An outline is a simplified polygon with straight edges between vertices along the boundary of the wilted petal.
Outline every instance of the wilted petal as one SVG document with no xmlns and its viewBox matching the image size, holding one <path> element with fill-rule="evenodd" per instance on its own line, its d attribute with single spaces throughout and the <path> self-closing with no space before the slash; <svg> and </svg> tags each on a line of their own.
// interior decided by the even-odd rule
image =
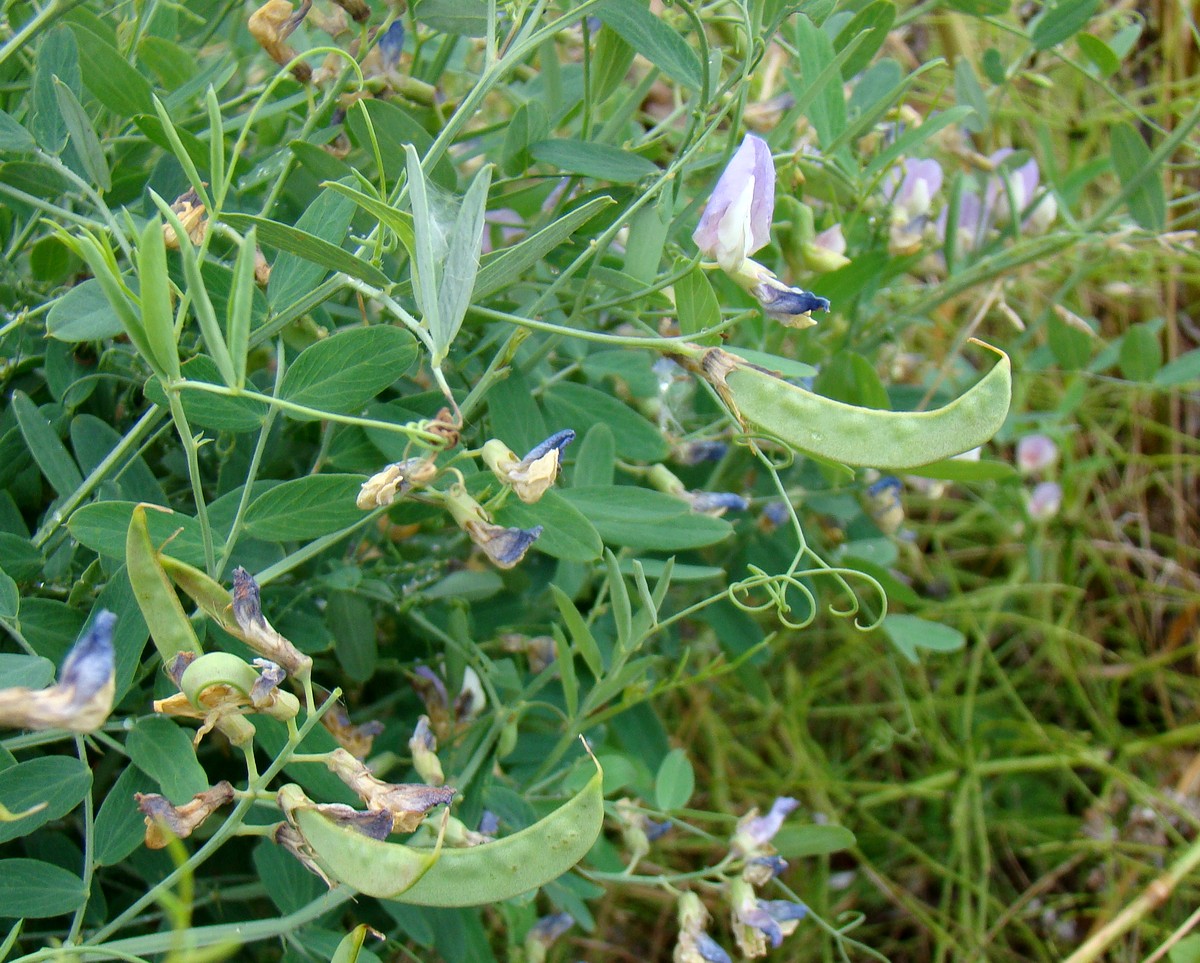
<svg viewBox="0 0 1200 963">
<path fill-rule="evenodd" d="M 788 868 L 788 863 L 783 858 L 776 855 L 758 857 L 749 861 L 743 870 L 742 877 L 748 882 L 755 886 L 762 886 L 783 872 Z"/>
<path fill-rule="evenodd" d="M 283 667 L 290 675 L 303 679 L 310 675 L 312 663 L 311 658 L 299 652 L 292 643 L 275 630 L 266 619 L 261 610 L 261 598 L 259 584 L 245 569 L 239 566 L 233 570 L 233 594 L 232 609 L 235 620 L 242 633 L 243 640 L 260 654 Z"/>
<path fill-rule="evenodd" d="M 742 496 L 735 493 L 719 492 L 691 491 L 685 495 L 691 506 L 693 511 L 718 517 L 722 515 L 728 510 L 737 511 L 745 511 L 748 506 L 747 500 Z"/>
<path fill-rule="evenodd" d="M 314 853 L 296 828 L 288 822 L 280 824 L 274 831 L 274 841 L 294 856 L 307 870 L 320 878 L 329 888 L 333 888 L 335 884 L 321 868 L 317 862 Z"/>
<path fill-rule="evenodd" d="M 479 717 L 486 705 L 487 699 L 477 672 L 471 666 L 465 666 L 459 693 L 454 702 L 453 708 L 456 723 L 462 725 L 470 722 Z"/>
<path fill-rule="evenodd" d="M 702 932 L 696 936 L 696 950 L 701 960 L 707 963 L 732 963 L 730 955 L 706 933 Z"/>
<path fill-rule="evenodd" d="M 191 242 L 198 245 L 202 242 L 207 231 L 206 210 L 194 188 L 190 188 L 171 203 L 171 210 L 175 213 Z M 169 249 L 179 249 L 179 240 L 173 226 L 165 222 L 162 227 L 165 246 Z"/>
<path fill-rule="evenodd" d="M 181 806 L 173 806 L 163 795 L 134 793 L 139 810 L 143 813 L 146 827 L 145 843 L 148 848 L 161 849 L 168 845 L 172 838 L 186 838 L 219 807 L 233 801 L 234 793 L 232 785 L 224 780 L 210 789 L 195 795 L 191 801 Z"/>
<path fill-rule="evenodd" d="M 430 726 L 429 716 L 423 715 L 419 718 L 413 734 L 408 743 L 413 759 L 413 765 L 421 779 L 429 785 L 440 786 L 445 780 L 441 764 L 437 754 L 437 740 Z"/>
<path fill-rule="evenodd" d="M 370 838 L 385 841 L 392 831 L 393 819 L 391 812 L 379 810 L 360 811 L 344 804 L 314 804 L 314 808 L 338 824 L 352 829 Z"/>
<path fill-rule="evenodd" d="M 376 778 L 364 764 L 342 748 L 332 752 L 326 761 L 328 768 L 362 799 L 369 810 L 386 812 L 391 815 L 393 832 L 402 833 L 412 832 L 419 826 L 427 812 L 435 806 L 451 803 L 457 791 L 450 787 L 436 787 L 419 784 L 390 784 Z"/>
<path fill-rule="evenodd" d="M 382 65 L 385 71 L 394 70 L 398 65 L 403 48 L 405 37 L 405 30 L 402 19 L 396 19 L 379 38 L 378 45 L 381 55 Z"/>
<path fill-rule="evenodd" d="M 537 525 L 530 529 L 508 528 L 489 523 L 468 521 L 465 528 L 472 541 L 483 550 L 495 565 L 502 569 L 510 569 L 517 565 L 524 557 L 527 551 L 543 530 L 543 526 Z"/>
<path fill-rule="evenodd" d="M 703 255 L 714 259 L 728 272 L 735 272 L 745 259 L 768 243 L 774 208 L 775 170 L 768 145 L 761 138 L 748 134 L 717 182 L 692 238 Z"/>
<path fill-rule="evenodd" d="M 384 728 L 382 721 L 370 720 L 361 724 L 352 724 L 345 708 L 339 703 L 334 703 L 321 718 L 322 723 L 340 745 L 358 759 L 363 759 L 370 753 L 374 737 L 383 732 Z"/>
<path fill-rule="evenodd" d="M 528 932 L 525 942 L 534 941 L 547 948 L 556 940 L 570 930 L 574 924 L 574 918 L 568 913 L 562 912 L 541 917 Z"/>
<path fill-rule="evenodd" d="M 574 440 L 575 432 L 569 429 L 555 433 L 530 451 L 524 458 L 517 460 L 514 453 L 498 440 L 493 439 L 484 444 L 481 457 L 500 481 L 511 485 L 522 502 L 535 503 L 552 486 L 559 472 L 562 449 Z"/>
<path fill-rule="evenodd" d="M 305 0 L 299 12 L 294 13 L 292 4 L 286 0 L 268 0 L 251 15 L 248 22 L 248 28 L 252 36 L 276 63 L 282 66 L 292 60 L 297 54 L 285 41 L 302 21 L 311 6 L 311 0 Z M 311 77 L 311 67 L 301 60 L 292 67 L 293 75 L 302 82 L 307 82 Z"/>
<path fill-rule="evenodd" d="M 787 286 L 771 275 L 756 286 L 752 292 L 759 301 L 767 316 L 780 321 L 790 327 L 805 328 L 816 323 L 811 317 L 811 312 L 818 310 L 829 312 L 831 305 L 828 299 L 802 289 Z"/>
<path fill-rule="evenodd" d="M 112 612 L 101 610 L 67 655 L 60 669 L 58 683 L 38 691 L 23 687 L 0 688 L 0 726 L 30 729 L 64 729 L 82 733 L 95 731 L 106 721 L 111 711 L 115 687 L 112 637 L 117 617 Z"/>
<path fill-rule="evenodd" d="M 866 491 L 866 501 L 869 514 L 883 532 L 890 535 L 896 533 L 904 523 L 905 513 L 902 497 L 903 484 L 896 476 L 887 475 L 869 485 Z"/>
</svg>

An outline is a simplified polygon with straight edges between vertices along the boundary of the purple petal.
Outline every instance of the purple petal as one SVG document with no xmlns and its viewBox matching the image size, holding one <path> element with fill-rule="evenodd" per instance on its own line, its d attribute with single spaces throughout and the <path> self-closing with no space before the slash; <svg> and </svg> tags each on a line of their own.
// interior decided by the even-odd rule
<svg viewBox="0 0 1200 963">
<path fill-rule="evenodd" d="M 761 901 L 753 907 L 739 910 L 738 917 L 742 923 L 759 930 L 767 935 L 772 947 L 777 947 L 782 943 L 783 935 L 780 925 L 762 906 Z"/>
<path fill-rule="evenodd" d="M 742 496 L 735 493 L 698 491 L 690 493 L 689 500 L 694 511 L 701 513 L 720 510 L 744 511 L 748 506 L 747 500 Z"/>
<path fill-rule="evenodd" d="M 808 913 L 808 908 L 802 903 L 785 900 L 760 900 L 759 904 L 775 921 L 780 923 L 804 919 Z"/>
<path fill-rule="evenodd" d="M 769 148 L 765 141 L 754 135 L 748 133 L 715 186 L 692 238 L 703 253 L 708 254 L 715 251 L 718 245 L 718 232 L 721 221 L 740 195 L 748 179 L 754 177 L 748 229 L 749 243 L 747 254 L 752 254 L 767 244 L 773 215 L 775 192 L 775 171 Z"/>
<path fill-rule="evenodd" d="M 573 441 L 577 435 L 570 429 L 564 429 L 554 434 L 533 448 L 520 462 L 524 465 L 531 464 L 546 455 L 549 451 L 556 450 L 560 451 Z"/>
<path fill-rule="evenodd" d="M 112 638 L 117 616 L 108 610 L 101 610 L 96 616 L 91 625 L 70 650 L 63 663 L 59 675 L 60 684 L 74 687 L 76 704 L 85 703 L 108 683 L 114 672 L 114 654 Z"/>
<path fill-rule="evenodd" d="M 563 912 L 541 917 L 529 931 L 528 936 L 547 946 L 566 933 L 574 924 L 574 918 L 568 913 Z"/>
<path fill-rule="evenodd" d="M 731 956 L 706 933 L 700 933 L 696 939 L 696 948 L 704 960 L 708 963 L 732 963 Z"/>
<path fill-rule="evenodd" d="M 798 800 L 790 797 L 778 797 L 774 802 L 768 814 L 751 820 L 746 828 L 747 835 L 755 842 L 761 845 L 766 843 L 778 833 L 786 816 L 796 809 L 799 805 Z"/>
<path fill-rule="evenodd" d="M 405 38 L 405 30 L 402 20 L 396 19 L 379 39 L 379 45 L 382 61 L 385 69 L 394 69 L 399 61 Z"/>
</svg>

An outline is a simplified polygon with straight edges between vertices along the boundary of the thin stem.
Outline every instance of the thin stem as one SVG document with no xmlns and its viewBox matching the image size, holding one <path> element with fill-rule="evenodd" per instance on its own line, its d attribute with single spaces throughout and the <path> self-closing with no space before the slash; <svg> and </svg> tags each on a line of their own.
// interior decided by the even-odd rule
<svg viewBox="0 0 1200 963">
<path fill-rule="evenodd" d="M 188 471 L 197 512 L 197 517 L 200 523 L 205 556 L 206 569 L 210 575 L 214 573 L 216 560 L 211 525 L 202 485 L 202 479 L 198 458 L 199 447 L 192 433 L 176 385 L 167 386 L 166 394 L 172 417 L 175 423 L 177 432 L 184 447 L 188 466 Z"/>
</svg>

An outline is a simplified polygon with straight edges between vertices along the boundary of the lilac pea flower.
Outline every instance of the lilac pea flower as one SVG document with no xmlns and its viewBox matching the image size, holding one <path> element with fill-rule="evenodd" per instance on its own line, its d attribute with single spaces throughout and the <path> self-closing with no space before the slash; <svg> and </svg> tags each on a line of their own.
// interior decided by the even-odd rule
<svg viewBox="0 0 1200 963">
<path fill-rule="evenodd" d="M 847 245 L 841 224 L 839 223 L 815 235 L 809 242 L 802 245 L 802 254 L 805 266 L 811 270 L 823 273 L 837 270 L 851 263 L 846 255 Z"/>
<path fill-rule="evenodd" d="M 940 191 L 943 181 L 943 171 L 937 161 L 930 159 L 905 161 L 903 177 L 894 173 L 891 178 L 891 192 L 892 211 L 889 232 L 889 252 L 896 256 L 904 256 L 916 253 L 924 242 L 933 197 Z"/>
<path fill-rule="evenodd" d="M 1036 485 L 1028 497 L 1027 504 L 1027 510 L 1030 516 L 1034 521 L 1041 522 L 1048 521 L 1057 515 L 1061 507 L 1063 494 L 1061 486 L 1055 482 L 1043 482 Z"/>
<path fill-rule="evenodd" d="M 808 907 L 802 903 L 785 900 L 760 900 L 759 904 L 776 922 L 781 924 L 793 921 L 803 920 L 808 914 Z"/>
<path fill-rule="evenodd" d="M 1027 212 L 1021 227 L 1031 233 L 1043 233 L 1050 225 L 1057 215 L 1057 206 L 1052 194 L 1046 192 L 1035 206 L 1031 209 L 1040 181 L 1040 172 L 1036 159 L 1032 158 L 1014 170 L 1005 170 L 1002 165 L 1005 159 L 1014 153 L 1013 149 L 1003 148 L 990 155 L 989 160 L 995 166 L 997 173 L 988 183 L 985 198 L 985 206 L 997 224 L 1006 224 L 1010 219 L 1014 209 L 1018 214 Z"/>
<path fill-rule="evenodd" d="M 740 820 L 733 841 L 733 849 L 744 855 L 761 855 L 761 851 L 779 831 L 785 818 L 799 806 L 799 801 L 791 797 L 777 797 L 767 815 L 760 816 L 755 808 Z"/>
<path fill-rule="evenodd" d="M 768 243 L 775 199 L 775 171 L 769 147 L 763 139 L 748 133 L 718 180 L 692 238 L 703 255 L 714 260 L 729 274 L 736 273 L 748 257 Z"/>
<path fill-rule="evenodd" d="M 478 832 L 484 836 L 494 837 L 498 831 L 499 827 L 499 819 L 496 813 L 486 809 L 482 811 L 478 827 Z"/>
<path fill-rule="evenodd" d="M 767 937 L 772 948 L 776 948 L 782 944 L 783 934 L 780 924 L 762 907 L 760 900 L 753 903 L 738 910 L 737 919 L 742 926 L 750 927 L 759 931 Z"/>
<path fill-rule="evenodd" d="M 37 730 L 60 729 L 83 733 L 99 729 L 110 715 L 115 690 L 113 634 L 117 616 L 103 609 L 69 652 L 60 669 L 58 682 L 48 688 L 34 690 L 21 686 L 0 689 L 0 726 Z"/>
<path fill-rule="evenodd" d="M 1051 467 L 1057 462 L 1059 453 L 1057 444 L 1045 434 L 1034 434 L 1022 437 L 1017 443 L 1016 452 L 1017 467 L 1022 474 L 1029 475 L 1040 473 Z"/>
<path fill-rule="evenodd" d="M 677 908 L 679 936 L 673 955 L 674 963 L 732 963 L 729 954 L 704 931 L 709 918 L 709 913 L 697 895 L 691 892 L 685 892 L 680 895 Z"/>
<path fill-rule="evenodd" d="M 933 197 L 940 191 L 944 178 L 941 165 L 934 159 L 909 159 L 903 162 L 903 176 L 893 170 L 889 178 L 891 189 L 888 193 L 893 207 L 893 220 L 900 216 L 906 223 L 927 215 L 931 209 Z"/>
</svg>

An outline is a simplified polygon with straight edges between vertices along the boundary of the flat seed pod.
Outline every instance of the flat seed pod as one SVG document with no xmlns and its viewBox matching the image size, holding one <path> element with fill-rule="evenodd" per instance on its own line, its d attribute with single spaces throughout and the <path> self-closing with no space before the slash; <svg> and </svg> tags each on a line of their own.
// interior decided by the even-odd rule
<svg viewBox="0 0 1200 963">
<path fill-rule="evenodd" d="M 1007 354 L 984 344 L 999 355 L 1000 361 L 972 388 L 942 408 L 924 412 L 897 412 L 863 408 L 830 399 L 791 384 L 764 369 L 749 365 L 719 349 L 711 349 L 700 358 L 700 370 L 716 388 L 735 414 L 750 430 L 759 429 L 800 453 L 851 466 L 896 470 L 915 468 L 960 454 L 989 441 L 1004 423 L 1011 399 L 1011 366 Z"/>
<path fill-rule="evenodd" d="M 368 895 L 422 905 L 446 907 L 460 907 L 487 904 L 513 897 L 548 883 L 569 870 L 587 854 L 601 831 L 603 816 L 602 772 L 598 771 L 578 794 L 545 818 L 513 835 L 465 849 L 425 849 L 371 839 L 326 817 L 316 809 L 299 808 L 294 811 L 294 822 L 323 869 L 333 878 Z"/>
</svg>

